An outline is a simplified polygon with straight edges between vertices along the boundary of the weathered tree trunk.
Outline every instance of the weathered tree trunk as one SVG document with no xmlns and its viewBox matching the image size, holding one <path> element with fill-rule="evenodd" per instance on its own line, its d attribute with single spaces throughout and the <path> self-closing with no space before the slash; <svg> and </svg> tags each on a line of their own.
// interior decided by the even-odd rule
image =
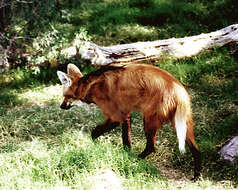
<svg viewBox="0 0 238 190">
<path fill-rule="evenodd" d="M 224 45 L 230 42 L 238 42 L 238 24 L 234 24 L 220 30 L 206 34 L 202 34 L 194 36 L 181 38 L 173 38 L 165 40 L 160 40 L 149 42 L 140 42 L 129 44 L 117 45 L 106 47 L 99 46 L 91 42 L 84 42 L 81 44 L 80 51 L 83 59 L 88 59 L 95 65 L 120 64 L 135 63 L 140 62 L 153 61 L 157 61 L 164 57 L 169 57 L 177 59 L 188 57 L 199 54 L 202 50 L 207 49 L 214 47 L 219 47 Z"/>
</svg>

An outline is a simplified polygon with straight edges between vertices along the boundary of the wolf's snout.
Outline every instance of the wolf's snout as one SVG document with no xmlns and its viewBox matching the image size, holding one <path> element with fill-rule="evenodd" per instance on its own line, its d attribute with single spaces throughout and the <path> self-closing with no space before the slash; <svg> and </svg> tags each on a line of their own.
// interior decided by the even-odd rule
<svg viewBox="0 0 238 190">
<path fill-rule="evenodd" d="M 73 106 L 69 103 L 65 102 L 63 102 L 60 107 L 62 109 L 63 109 L 67 110 L 71 108 Z"/>
</svg>

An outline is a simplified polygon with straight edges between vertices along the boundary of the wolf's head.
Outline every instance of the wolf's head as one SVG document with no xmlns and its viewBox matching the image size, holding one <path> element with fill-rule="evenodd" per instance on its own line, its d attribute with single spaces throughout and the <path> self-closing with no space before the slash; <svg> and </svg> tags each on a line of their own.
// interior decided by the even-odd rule
<svg viewBox="0 0 238 190">
<path fill-rule="evenodd" d="M 68 64 L 67 69 L 67 74 L 63 72 L 59 71 L 57 71 L 58 78 L 59 78 L 63 86 L 63 91 L 64 99 L 60 107 L 63 109 L 69 109 L 73 106 L 73 102 L 80 99 L 79 94 L 78 96 L 77 91 L 79 87 L 79 79 L 83 77 L 83 76 L 79 69 L 76 65 L 72 64 Z"/>
</svg>

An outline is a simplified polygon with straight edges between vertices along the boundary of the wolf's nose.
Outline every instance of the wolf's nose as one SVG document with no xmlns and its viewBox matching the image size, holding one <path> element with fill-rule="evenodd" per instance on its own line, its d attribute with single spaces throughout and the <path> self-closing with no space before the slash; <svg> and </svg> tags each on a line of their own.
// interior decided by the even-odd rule
<svg viewBox="0 0 238 190">
<path fill-rule="evenodd" d="M 71 105 L 66 103 L 62 103 L 60 107 L 62 109 L 68 110 L 69 109 L 73 106 Z"/>
</svg>

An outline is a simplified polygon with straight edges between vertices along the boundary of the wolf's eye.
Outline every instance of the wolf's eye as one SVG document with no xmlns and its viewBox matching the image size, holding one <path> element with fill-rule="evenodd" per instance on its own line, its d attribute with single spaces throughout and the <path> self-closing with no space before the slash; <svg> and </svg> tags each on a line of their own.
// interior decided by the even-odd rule
<svg viewBox="0 0 238 190">
<path fill-rule="evenodd" d="M 65 98 L 70 99 L 72 99 L 74 97 L 70 95 L 65 95 L 64 94 Z"/>
<path fill-rule="evenodd" d="M 75 99 L 71 97 L 69 98 L 67 98 L 67 102 L 71 103 L 74 102 Z"/>
<path fill-rule="evenodd" d="M 67 100 L 69 101 L 68 102 L 72 103 L 72 102 L 75 100 L 71 98 Z"/>
<path fill-rule="evenodd" d="M 65 95 L 65 97 L 69 103 L 71 103 L 75 100 L 74 99 L 72 96 L 66 95 Z"/>
</svg>

